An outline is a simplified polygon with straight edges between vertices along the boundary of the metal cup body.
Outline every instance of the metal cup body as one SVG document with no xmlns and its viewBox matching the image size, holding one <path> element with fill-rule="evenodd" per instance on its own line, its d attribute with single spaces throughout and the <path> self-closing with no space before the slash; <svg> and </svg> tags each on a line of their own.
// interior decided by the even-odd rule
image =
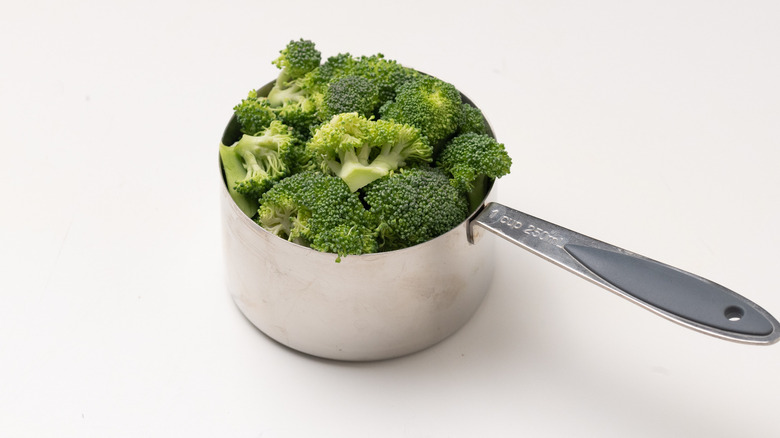
<svg viewBox="0 0 780 438">
<path fill-rule="evenodd" d="M 491 239 L 476 239 L 478 243 L 470 244 L 467 235 L 468 221 L 432 240 L 406 249 L 383 253 L 345 256 L 337 264 L 335 254 L 322 253 L 284 240 L 266 231 L 241 212 L 231 198 L 223 182 L 221 192 L 222 233 L 227 288 L 239 309 L 261 331 L 278 342 L 299 351 L 324 358 L 355 361 L 377 360 L 403 356 L 426 348 L 444 339 L 462 327 L 476 311 L 488 290 L 493 274 Z"/>
</svg>

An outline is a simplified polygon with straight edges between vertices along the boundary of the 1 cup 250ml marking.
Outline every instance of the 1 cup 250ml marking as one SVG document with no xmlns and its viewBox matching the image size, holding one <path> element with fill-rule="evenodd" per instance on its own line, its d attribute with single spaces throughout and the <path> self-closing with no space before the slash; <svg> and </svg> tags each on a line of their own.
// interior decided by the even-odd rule
<svg viewBox="0 0 780 438">
<path fill-rule="evenodd" d="M 564 243 L 562 238 L 554 235 L 550 232 L 532 224 L 524 225 L 521 221 L 502 214 L 498 222 L 501 224 L 512 230 L 520 230 L 525 234 L 534 237 L 558 247 L 563 247 Z M 499 210 L 492 210 L 489 216 L 492 219 L 501 213 Z"/>
</svg>

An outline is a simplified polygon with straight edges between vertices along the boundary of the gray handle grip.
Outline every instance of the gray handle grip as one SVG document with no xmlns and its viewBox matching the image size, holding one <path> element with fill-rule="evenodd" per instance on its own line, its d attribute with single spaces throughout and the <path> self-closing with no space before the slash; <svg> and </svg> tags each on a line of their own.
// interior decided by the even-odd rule
<svg viewBox="0 0 780 438">
<path fill-rule="evenodd" d="M 780 323 L 766 311 L 746 298 L 722 286 L 698 276 L 625 250 L 496 203 L 489 203 L 471 223 L 479 226 L 651 311 L 680 324 L 707 334 L 728 340 L 754 344 L 771 344 L 780 340 Z"/>
</svg>

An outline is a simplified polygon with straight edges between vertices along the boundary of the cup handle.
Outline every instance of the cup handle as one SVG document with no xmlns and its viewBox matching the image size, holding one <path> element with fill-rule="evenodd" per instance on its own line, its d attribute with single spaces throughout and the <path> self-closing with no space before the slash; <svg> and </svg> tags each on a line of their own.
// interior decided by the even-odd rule
<svg viewBox="0 0 780 438">
<path fill-rule="evenodd" d="M 659 315 L 684 326 L 722 339 L 751 344 L 768 345 L 780 341 L 780 323 L 769 313 L 748 299 L 720 285 L 701 277 L 559 226 L 497 203 L 489 203 L 471 222 L 471 226 L 478 226 L 505 239 Z"/>
</svg>

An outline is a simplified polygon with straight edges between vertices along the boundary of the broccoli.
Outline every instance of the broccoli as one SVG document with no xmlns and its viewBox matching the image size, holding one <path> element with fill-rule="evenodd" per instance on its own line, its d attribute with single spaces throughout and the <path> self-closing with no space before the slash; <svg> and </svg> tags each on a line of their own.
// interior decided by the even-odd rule
<svg viewBox="0 0 780 438">
<path fill-rule="evenodd" d="M 310 248 L 323 252 L 333 253 L 337 254 L 336 262 L 340 262 L 341 257 L 348 255 L 370 254 L 378 251 L 378 247 L 375 228 L 367 226 L 363 224 L 339 224 L 316 235 L 310 244 Z"/>
<path fill-rule="evenodd" d="M 404 166 L 408 162 L 420 161 L 425 162 L 431 161 L 432 150 L 425 140 L 421 138 L 419 130 L 412 126 L 384 120 L 371 120 L 354 113 L 337 114 L 328 122 L 320 126 L 305 147 L 320 164 L 321 170 L 328 171 L 342 178 L 353 192 L 392 171 Z"/>
<path fill-rule="evenodd" d="M 450 174 L 452 186 L 469 194 L 470 207 L 473 211 L 481 202 L 486 193 L 490 179 L 499 178 L 509 173 L 512 162 L 503 144 L 499 143 L 492 137 L 485 134 L 467 133 L 455 137 L 446 145 L 439 157 L 436 165 Z"/>
<path fill-rule="evenodd" d="M 262 195 L 256 221 L 261 226 L 279 237 L 320 251 L 336 253 L 339 258 L 351 254 L 374 253 L 377 249 L 375 227 L 372 217 L 364 207 L 357 193 L 352 192 L 340 178 L 315 171 L 304 171 L 283 179 Z"/>
<path fill-rule="evenodd" d="M 226 180 L 231 194 L 243 211 L 250 217 L 254 215 L 258 198 L 277 181 L 289 175 L 291 170 L 292 146 L 295 140 L 289 127 L 276 120 L 257 135 L 250 135 L 244 134 L 237 142 L 230 146 L 220 144 L 220 155 L 225 171 Z"/>
<path fill-rule="evenodd" d="M 464 102 L 461 106 L 460 110 L 458 114 L 457 124 L 458 126 L 457 131 L 457 135 L 466 133 L 487 134 L 487 126 L 482 112 L 477 108 L 469 104 Z"/>
<path fill-rule="evenodd" d="M 302 97 L 298 100 L 290 100 L 285 102 L 279 107 L 273 107 L 266 97 L 258 96 L 256 90 L 251 90 L 247 98 L 234 107 L 235 114 L 242 134 L 255 135 L 269 126 L 272 121 L 277 120 L 292 128 L 296 137 L 304 143 L 311 135 L 311 128 L 319 123 L 318 112 L 321 105 L 321 96 L 317 94 L 311 94 L 307 98 Z"/>
<path fill-rule="evenodd" d="M 321 106 L 322 95 L 318 94 L 313 94 L 299 101 L 288 101 L 281 107 L 276 110 L 277 117 L 286 124 L 294 129 L 296 136 L 304 142 L 308 140 L 312 134 L 312 129 L 318 125 L 321 121 L 319 117 L 319 109 Z"/>
<path fill-rule="evenodd" d="M 239 208 L 260 226 L 279 237 L 319 251 L 336 254 L 336 262 L 345 256 L 395 250 L 415 245 L 437 237 L 462 223 L 482 202 L 492 180 L 507 174 L 512 163 L 503 146 L 495 140 L 480 110 L 464 100 L 453 85 L 404 66 L 379 54 L 358 57 L 345 52 L 323 59 L 311 40 L 291 40 L 272 63 L 281 70 L 266 97 L 253 90 L 234 107 L 235 120 L 226 128 L 225 142 L 236 141 L 231 145 L 219 144 L 226 186 Z"/>
<path fill-rule="evenodd" d="M 265 98 L 259 97 L 256 90 L 251 90 L 247 98 L 242 100 L 239 104 L 234 107 L 235 114 L 241 128 L 241 133 L 249 135 L 256 135 L 269 126 L 273 120 L 277 120 L 277 116 L 275 111 Z"/>
<path fill-rule="evenodd" d="M 359 76 L 345 76 L 333 81 L 324 93 L 324 112 L 323 117 L 327 120 L 335 114 L 356 112 L 367 118 L 373 116 L 380 102 L 379 91 L 377 87 L 372 80 Z"/>
<path fill-rule="evenodd" d="M 286 47 L 280 51 L 281 55 L 273 62 L 281 71 L 267 97 L 263 98 L 274 111 L 277 118 L 295 129 L 297 135 L 304 141 L 310 136 L 310 128 L 319 122 L 318 112 L 322 104 L 322 93 L 308 85 L 304 78 L 319 68 L 322 55 L 311 41 L 301 39 L 297 41 L 290 41 Z"/>
<path fill-rule="evenodd" d="M 341 53 L 328 59 L 317 69 L 306 75 L 301 82 L 302 86 L 309 89 L 324 92 L 327 87 L 336 80 L 348 76 L 356 76 L 371 80 L 378 88 L 380 104 L 391 100 L 395 97 L 397 89 L 403 84 L 422 75 L 415 70 L 406 67 L 393 60 L 388 60 L 381 54 L 367 56 L 355 57 L 348 53 Z"/>
<path fill-rule="evenodd" d="M 321 53 L 315 48 L 315 44 L 308 40 L 301 39 L 297 41 L 291 40 L 284 49 L 280 51 L 280 56 L 272 63 L 282 70 L 278 76 L 275 84 L 268 97 L 271 105 L 276 107 L 281 106 L 286 100 L 298 100 L 305 91 L 301 86 L 299 81 L 303 76 L 319 67 L 321 60 Z"/>
<path fill-rule="evenodd" d="M 280 50 L 280 56 L 272 62 L 276 66 L 281 69 L 285 78 L 294 79 L 301 77 L 319 66 L 321 61 L 321 53 L 316 48 L 314 43 L 309 40 L 305 40 L 301 38 L 297 41 L 291 40 L 284 49 Z"/>
<path fill-rule="evenodd" d="M 406 67 L 392 60 L 386 59 L 382 53 L 369 56 L 362 56 L 357 58 L 344 69 L 343 75 L 355 75 L 373 80 L 379 89 L 379 97 L 381 102 L 386 102 L 392 100 L 395 96 L 398 89 L 404 84 L 422 75 L 415 70 Z"/>
<path fill-rule="evenodd" d="M 355 60 L 351 54 L 347 53 L 342 53 L 330 57 L 317 68 L 306 74 L 301 80 L 301 86 L 311 90 L 315 90 L 321 93 L 325 92 L 331 82 L 341 77 L 347 76 L 348 66 L 354 64 Z"/>
<path fill-rule="evenodd" d="M 399 249 L 425 242 L 450 230 L 465 220 L 468 213 L 468 205 L 464 194 L 449 183 L 449 177 L 441 169 L 426 167 L 404 169 L 375 181 L 364 188 L 365 200 L 369 207 L 369 211 L 377 218 L 380 247 L 382 251 Z"/>
<path fill-rule="evenodd" d="M 453 85 L 431 76 L 422 76 L 400 86 L 394 100 L 383 105 L 380 109 L 380 118 L 392 120 L 414 126 L 420 129 L 422 135 L 426 136 L 431 144 L 436 147 L 453 135 L 458 127 L 459 114 L 461 110 L 461 97 L 459 92 Z"/>
</svg>

